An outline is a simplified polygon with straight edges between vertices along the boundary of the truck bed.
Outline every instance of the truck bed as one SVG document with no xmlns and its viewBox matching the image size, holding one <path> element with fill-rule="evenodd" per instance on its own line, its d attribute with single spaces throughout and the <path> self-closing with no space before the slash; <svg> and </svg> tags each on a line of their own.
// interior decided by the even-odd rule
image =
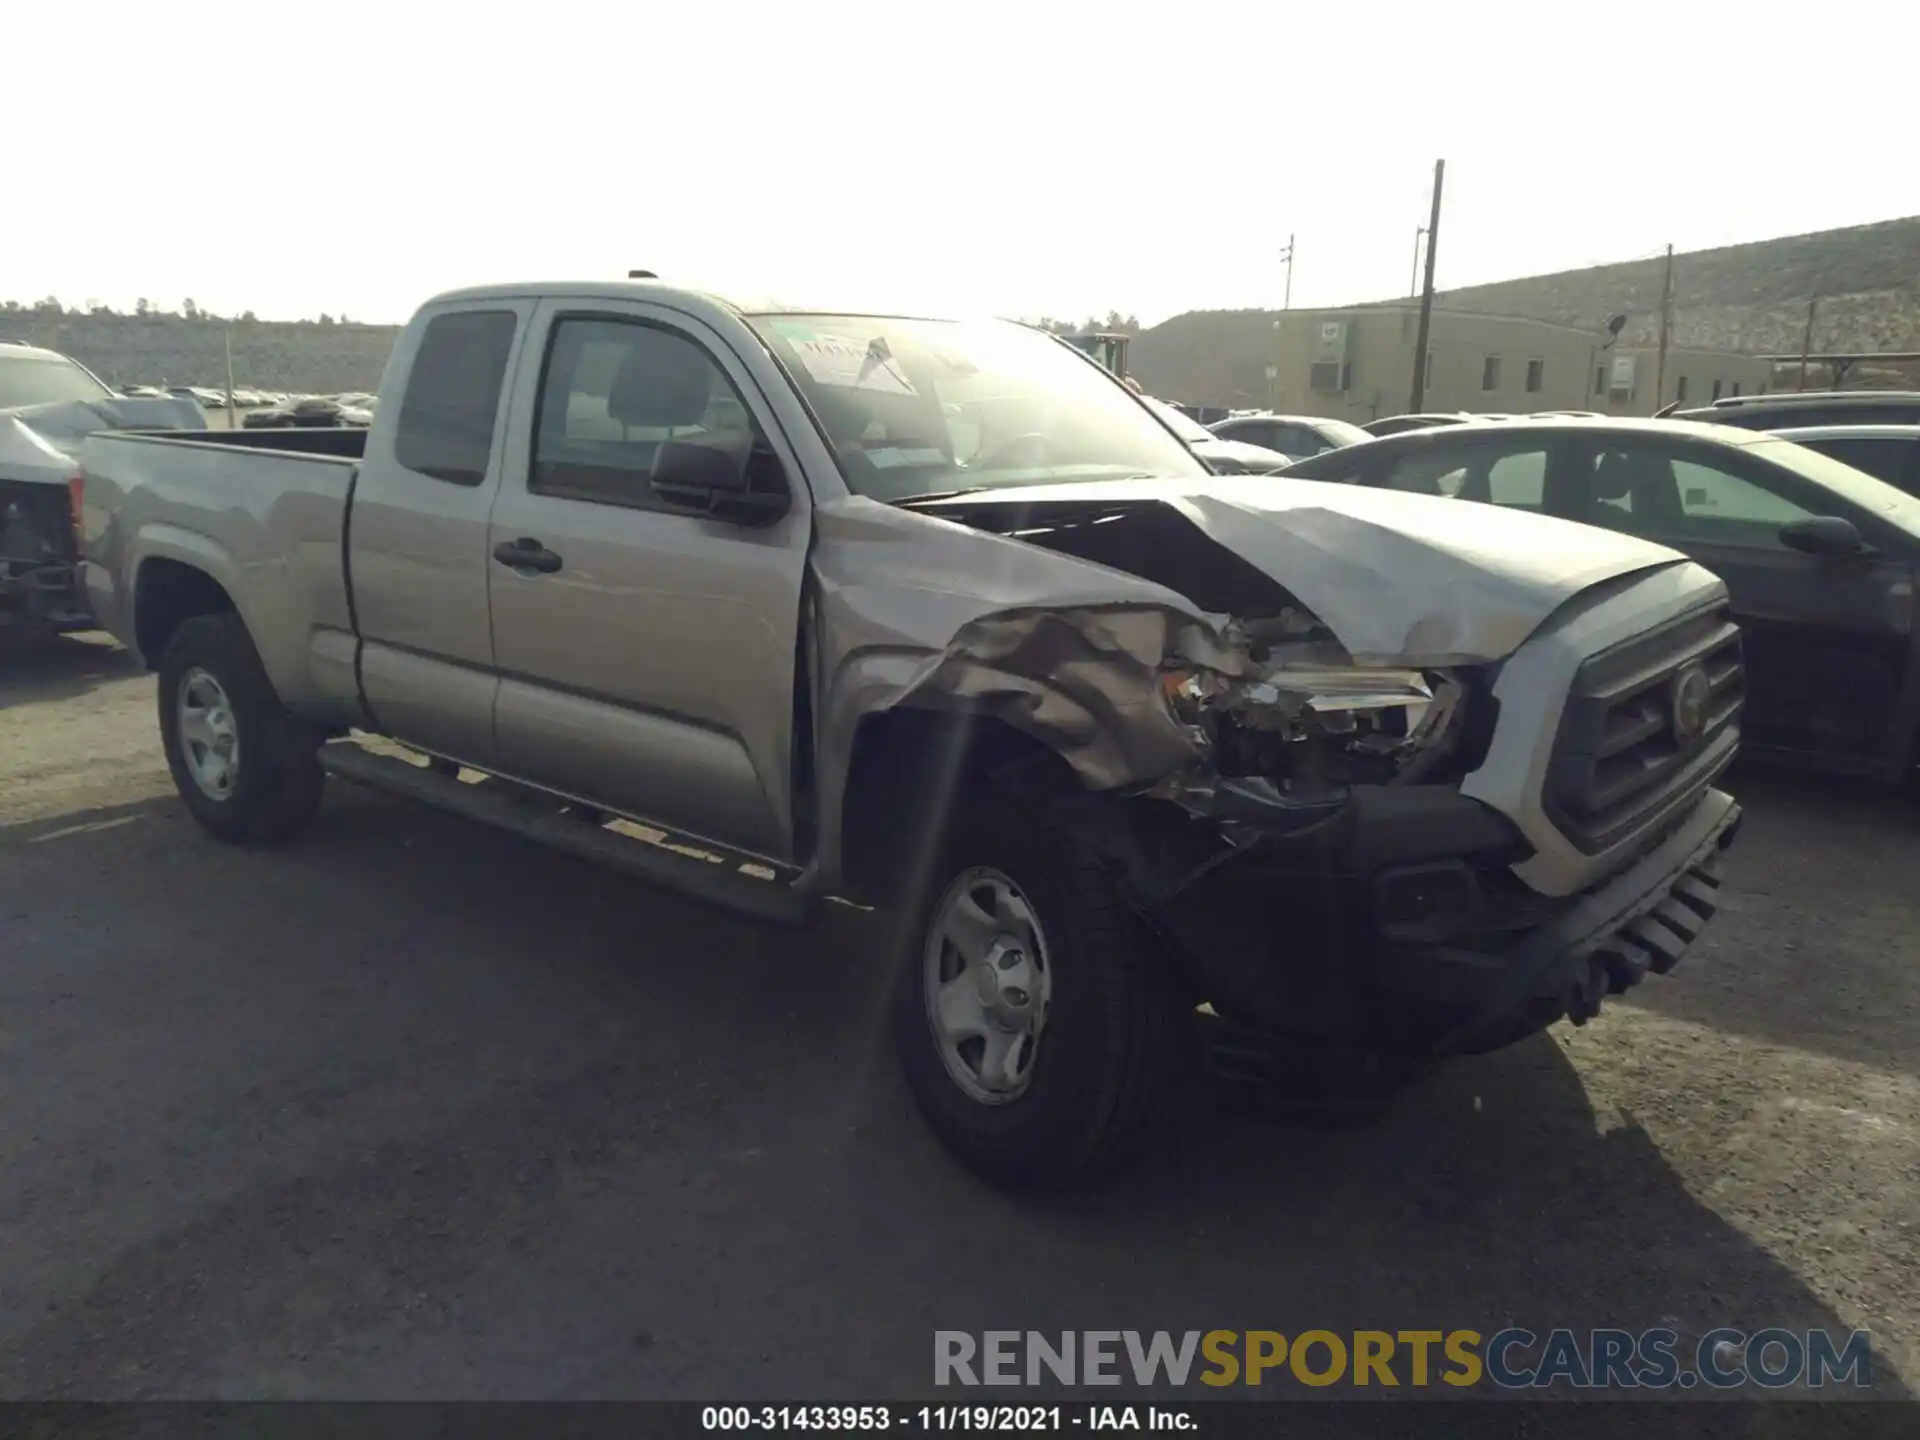
<svg viewBox="0 0 1920 1440">
<path fill-rule="evenodd" d="M 300 429 L 111 432 L 88 436 L 81 453 L 87 591 L 94 612 L 105 628 L 140 635 L 140 577 L 171 562 L 199 569 L 220 584 L 256 638 L 271 679 L 287 703 L 323 711 L 350 703 L 356 691 L 352 675 L 353 636 L 343 551 L 346 514 L 366 430 Z"/>
<path fill-rule="evenodd" d="M 168 444 L 199 445 L 356 461 L 363 457 L 369 431 L 363 427 L 285 427 L 246 429 L 156 430 L 142 429 L 111 432 L 116 438 L 155 440 Z"/>
</svg>

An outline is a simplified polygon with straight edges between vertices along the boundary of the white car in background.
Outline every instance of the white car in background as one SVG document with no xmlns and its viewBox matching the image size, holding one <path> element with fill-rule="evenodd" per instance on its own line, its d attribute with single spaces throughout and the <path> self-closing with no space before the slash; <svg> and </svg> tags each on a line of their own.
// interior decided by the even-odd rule
<svg viewBox="0 0 1920 1440">
<path fill-rule="evenodd" d="M 1285 454 L 1295 461 L 1374 438 L 1360 427 L 1338 419 L 1261 413 L 1230 417 L 1207 427 L 1218 437 L 1258 446 Z"/>
<path fill-rule="evenodd" d="M 190 398 L 119 395 L 77 361 L 54 351 L 0 340 L 0 628 L 25 625 L 59 630 L 86 629 L 93 623 L 78 572 L 77 526 L 80 500 L 76 456 L 85 435 L 102 430 L 206 428 L 206 416 Z"/>
<path fill-rule="evenodd" d="M 1244 440 L 1239 437 L 1219 435 L 1165 401 L 1142 394 L 1140 399 L 1215 474 L 1264 474 L 1277 472 L 1297 458 Z"/>
</svg>

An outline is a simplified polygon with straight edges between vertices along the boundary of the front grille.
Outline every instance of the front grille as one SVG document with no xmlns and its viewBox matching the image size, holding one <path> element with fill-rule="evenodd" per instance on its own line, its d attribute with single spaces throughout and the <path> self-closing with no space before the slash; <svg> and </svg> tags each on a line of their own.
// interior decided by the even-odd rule
<svg viewBox="0 0 1920 1440">
<path fill-rule="evenodd" d="M 1740 713 L 1745 694 L 1741 636 L 1723 604 L 1686 615 L 1586 660 L 1575 675 L 1556 741 L 1543 799 L 1548 816 L 1584 853 L 1600 853 L 1639 831 L 1652 829 L 1707 787 L 1730 762 L 1738 745 Z M 1696 664 L 1705 673 L 1706 695 L 1701 732 L 1688 740 L 1675 730 L 1677 677 Z"/>
</svg>

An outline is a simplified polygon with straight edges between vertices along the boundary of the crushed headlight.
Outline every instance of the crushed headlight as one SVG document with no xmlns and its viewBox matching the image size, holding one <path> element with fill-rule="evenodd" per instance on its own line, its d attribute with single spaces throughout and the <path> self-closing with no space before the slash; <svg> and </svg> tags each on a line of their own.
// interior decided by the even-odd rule
<svg viewBox="0 0 1920 1440">
<path fill-rule="evenodd" d="M 1456 739 L 1465 688 L 1448 673 L 1308 662 L 1296 649 L 1291 661 L 1260 666 L 1244 678 L 1185 668 L 1163 676 L 1163 691 L 1171 712 L 1194 739 L 1202 764 L 1163 787 L 1163 794 L 1191 805 L 1204 794 L 1204 807 L 1213 812 L 1226 796 L 1220 787 L 1254 784 L 1280 804 L 1321 806 L 1336 801 L 1352 783 L 1405 784 L 1432 775 Z"/>
<path fill-rule="evenodd" d="M 1269 672 L 1264 678 L 1242 685 L 1228 707 L 1244 711 L 1311 712 L 1319 716 L 1428 706 L 1434 696 L 1426 678 L 1420 671 L 1397 671 L 1350 668 L 1284 668 Z"/>
</svg>

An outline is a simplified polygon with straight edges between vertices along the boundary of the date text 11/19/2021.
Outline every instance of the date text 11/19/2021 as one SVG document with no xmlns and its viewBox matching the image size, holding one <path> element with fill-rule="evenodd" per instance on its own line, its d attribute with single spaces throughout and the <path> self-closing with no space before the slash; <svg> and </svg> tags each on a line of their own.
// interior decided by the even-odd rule
<svg viewBox="0 0 1920 1440">
<path fill-rule="evenodd" d="M 700 1412 L 704 1431 L 774 1432 L 787 1431 L 874 1432 L 893 1430 L 924 1433 L 1048 1431 L 1076 1430 L 1185 1432 L 1199 1428 L 1195 1419 L 1187 1410 L 1155 1406 L 1077 1404 L 1042 1406 L 977 1405 L 925 1405 L 917 1407 L 868 1405 L 706 1406 Z"/>
</svg>

